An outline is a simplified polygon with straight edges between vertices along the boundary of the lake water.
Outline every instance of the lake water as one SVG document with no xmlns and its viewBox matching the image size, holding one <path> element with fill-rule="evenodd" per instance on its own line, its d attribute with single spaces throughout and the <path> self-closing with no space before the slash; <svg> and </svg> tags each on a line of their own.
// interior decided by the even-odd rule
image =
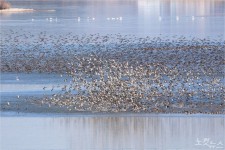
<svg viewBox="0 0 225 150">
<path fill-rule="evenodd" d="M 85 116 L 81 114 L 70 116 L 45 116 L 24 114 L 17 116 L 19 115 L 10 114 L 13 116 L 2 115 L 1 120 L 1 149 L 4 150 L 80 150 L 185 150 L 197 150 L 202 149 L 206 150 L 214 148 L 215 149 L 225 149 L 225 139 L 224 135 L 225 131 L 225 120 L 224 116 L 194 115 L 190 116 L 180 115 L 119 115 L 87 115 Z"/>
<path fill-rule="evenodd" d="M 25 31 L 35 33 L 43 32 L 44 31 L 53 34 L 58 34 L 71 32 L 75 34 L 89 34 L 93 33 L 108 34 L 115 34 L 119 33 L 124 34 L 130 34 L 138 36 L 162 36 L 160 35 L 167 36 L 180 35 L 188 37 L 190 36 L 195 37 L 213 37 L 222 36 L 224 39 L 225 25 L 225 0 L 150 0 L 100 0 L 47 0 L 43 1 L 35 0 L 9 0 L 14 8 L 32 8 L 38 11 L 30 13 L 7 13 L 1 14 L 1 32 L 11 30 L 17 31 L 18 34 Z"/>
<path fill-rule="evenodd" d="M 155 150 L 181 150 L 185 149 L 190 150 L 205 149 L 225 149 L 225 115 L 183 115 L 141 114 L 137 115 L 133 114 L 127 115 L 116 114 L 112 115 L 86 114 L 67 115 L 47 114 L 20 114 L 12 112 L 0 112 L 0 150 L 93 150 Z M 207 37 L 224 39 L 225 31 L 225 0 L 114 0 L 25 0 L 9 0 L 13 7 L 18 8 L 32 8 L 37 11 L 29 13 L 8 13 L 0 14 L 0 28 L 1 39 L 7 38 L 10 31 L 16 32 L 13 36 L 19 35 L 28 32 L 36 36 L 41 32 L 45 32 L 52 35 L 57 35 L 70 33 L 77 34 L 91 34 L 95 33 L 106 34 L 129 34 L 137 36 L 164 36 L 171 37 L 175 35 L 188 37 L 198 37 L 203 38 Z M 54 86 L 64 83 L 59 75 L 44 75 L 44 80 L 35 75 L 28 81 L 24 82 L 23 78 L 27 79 L 25 75 L 20 76 L 18 83 L 14 83 L 18 74 L 12 74 L 8 76 L 1 76 L 1 103 L 4 99 L 8 101 L 17 99 L 18 94 L 23 95 L 34 95 L 51 94 L 50 89 Z M 43 91 L 43 86 L 47 86 L 47 90 Z M 46 85 L 46 79 L 51 83 Z"/>
</svg>

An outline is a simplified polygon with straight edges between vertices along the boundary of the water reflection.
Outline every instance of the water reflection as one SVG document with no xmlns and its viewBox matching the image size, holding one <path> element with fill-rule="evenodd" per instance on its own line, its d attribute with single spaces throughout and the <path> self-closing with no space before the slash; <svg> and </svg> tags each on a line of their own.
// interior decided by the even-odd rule
<svg viewBox="0 0 225 150">
<path fill-rule="evenodd" d="M 33 8 L 39 11 L 32 13 L 21 13 L 9 15 L 1 14 L 2 31 L 10 29 L 18 29 L 25 28 L 29 31 L 36 32 L 44 31 L 53 32 L 75 32 L 76 34 L 93 33 L 105 33 L 103 34 L 114 33 L 157 36 L 160 34 L 169 35 L 179 35 L 203 37 L 210 36 L 215 37 L 224 33 L 225 9 L 225 1 L 221 0 L 156 0 L 112 0 L 108 1 L 100 0 L 66 0 L 54 1 L 50 0 L 44 1 L 33 0 L 27 1 L 20 0 L 18 1 L 12 0 L 11 2 L 14 7 L 25 8 Z M 107 18 L 116 18 L 121 16 L 124 20 L 122 21 L 107 20 Z M 51 21 L 53 22 L 46 21 L 46 18 L 57 18 L 59 21 Z M 88 18 L 95 18 L 95 20 L 90 21 Z M 57 10 L 50 12 L 42 10 Z M 78 22 L 77 17 L 81 17 Z"/>
<path fill-rule="evenodd" d="M 149 1 L 143 0 L 139 0 L 138 3 L 138 11 L 141 12 L 145 12 L 146 15 L 150 15 L 153 16 L 157 15 L 164 16 L 178 16 L 176 15 L 185 16 L 193 16 L 191 15 L 198 16 L 224 16 L 225 14 L 225 1 L 221 0 L 213 0 L 209 1 L 205 0 L 197 0 L 199 1 L 191 0 L 155 0 Z M 149 8 L 153 8 L 154 9 L 149 9 Z"/>
<path fill-rule="evenodd" d="M 117 117 L 113 116 L 88 116 L 84 117 L 80 116 L 68 117 L 9 117 L 1 117 L 1 129 L 2 147 L 4 150 L 23 149 L 38 149 L 36 148 L 45 149 L 90 149 L 144 149 L 208 149 L 208 147 L 200 146 L 195 145 L 198 139 L 210 138 L 210 140 L 218 143 L 221 142 L 225 145 L 225 137 L 223 133 L 225 132 L 225 118 L 223 117 L 190 116 L 186 117 L 182 116 L 148 116 L 133 117 L 121 116 Z"/>
</svg>

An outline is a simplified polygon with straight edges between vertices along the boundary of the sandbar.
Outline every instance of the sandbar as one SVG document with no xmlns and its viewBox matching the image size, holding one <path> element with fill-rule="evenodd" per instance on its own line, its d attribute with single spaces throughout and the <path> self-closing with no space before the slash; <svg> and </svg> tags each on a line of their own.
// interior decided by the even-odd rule
<svg viewBox="0 0 225 150">
<path fill-rule="evenodd" d="M 0 10 L 0 13 L 18 13 L 27 12 L 31 12 L 36 11 L 34 9 L 30 9 L 18 8 L 9 8 L 11 9 L 6 9 Z"/>
</svg>

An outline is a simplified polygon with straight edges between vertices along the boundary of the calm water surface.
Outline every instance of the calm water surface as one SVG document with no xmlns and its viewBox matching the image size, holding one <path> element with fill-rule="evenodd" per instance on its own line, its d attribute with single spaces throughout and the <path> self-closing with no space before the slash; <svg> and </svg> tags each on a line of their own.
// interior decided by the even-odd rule
<svg viewBox="0 0 225 150">
<path fill-rule="evenodd" d="M 69 84 L 70 77 L 69 79 L 68 76 L 64 75 L 57 74 L 37 73 L 28 74 L 26 73 L 1 73 L 0 86 L 0 96 L 1 94 L 0 102 L 5 102 L 20 101 L 28 99 L 34 97 L 42 97 L 46 95 L 50 95 L 58 93 L 62 88 L 64 85 Z M 63 80 L 68 79 L 67 83 Z"/>
<path fill-rule="evenodd" d="M 159 35 L 168 36 L 179 35 L 197 37 L 213 37 L 222 36 L 224 39 L 225 25 L 225 0 L 142 0 L 66 0 L 46 0 L 42 1 L 38 0 L 9 0 L 12 4 L 13 7 L 22 8 L 32 8 L 38 11 L 31 13 L 7 13 L 1 14 L 1 32 L 5 33 L 5 31 L 12 30 L 20 32 L 29 31 L 33 33 L 44 31 L 54 34 L 73 32 L 75 34 L 89 34 L 93 33 L 108 34 L 115 34 L 119 33 L 124 34 L 130 34 L 140 36 L 161 36 Z M 54 11 L 47 11 L 49 10 L 56 10 Z"/>
<path fill-rule="evenodd" d="M 216 146 L 216 149 L 224 149 L 225 141 L 224 132 L 225 134 L 225 120 L 224 116 L 208 116 L 200 115 L 190 116 L 176 115 L 172 116 L 166 115 L 137 115 L 132 116 L 120 115 L 116 116 L 98 115 L 88 115 L 84 116 L 80 115 L 72 116 L 68 117 L 64 116 L 47 117 L 43 116 L 31 116 L 27 114 L 18 117 L 8 117 L 4 115 L 1 118 L 1 149 L 4 150 L 79 150 L 141 150 L 184 150 L 213 149 L 209 146 Z M 216 144 L 210 144 L 210 142 L 214 143 Z"/>
</svg>

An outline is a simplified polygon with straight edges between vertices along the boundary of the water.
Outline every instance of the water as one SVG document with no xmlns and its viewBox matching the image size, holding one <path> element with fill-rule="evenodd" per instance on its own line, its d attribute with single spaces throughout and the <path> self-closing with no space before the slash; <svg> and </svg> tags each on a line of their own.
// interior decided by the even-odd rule
<svg viewBox="0 0 225 150">
<path fill-rule="evenodd" d="M 106 150 L 104 149 L 142 150 L 146 149 L 151 150 L 185 149 L 189 150 L 200 149 L 213 149 L 209 146 L 217 146 L 213 148 L 221 149 L 225 149 L 225 120 L 224 115 L 148 115 L 144 114 L 136 115 L 131 114 L 127 115 L 116 114 L 108 115 L 86 114 L 67 115 L 45 114 L 19 114 L 12 112 L 1 112 L 0 121 L 0 150 L 7 150 L 82 150 L 91 149 Z M 35 0 L 9 0 L 13 7 L 18 8 L 31 8 L 37 11 L 29 13 L 8 13 L 0 14 L 0 28 L 1 39 L 6 38 L 10 30 L 17 32 L 11 36 L 15 36 L 29 32 L 35 36 L 38 36 L 40 32 L 45 32 L 51 35 L 56 35 L 66 34 L 70 32 L 74 34 L 91 34 L 95 33 L 106 34 L 115 34 L 119 33 L 124 35 L 129 34 L 137 36 L 162 36 L 171 37 L 175 35 L 188 37 L 199 37 L 201 38 L 210 37 L 211 39 L 220 37 L 224 39 L 225 29 L 225 0 L 114 0 L 47 0 L 43 1 Z M 13 74 L 5 76 L 1 72 L 1 101 L 10 101 L 17 100 L 18 93 L 20 97 L 27 96 L 47 94 L 52 94 L 49 90 L 53 85 L 64 83 L 59 75 L 44 75 L 44 77 L 34 76 L 28 81 L 23 80 L 26 76 L 20 76 L 20 81 L 15 84 L 17 74 Z M 45 85 L 49 89 L 45 91 L 42 89 Z"/>
<path fill-rule="evenodd" d="M 41 73 L 34 73 L 30 74 L 22 73 L 1 73 L 0 87 L 1 91 L 1 93 L 0 91 L 1 97 L 0 102 L 5 102 L 10 101 L 8 102 L 15 101 L 19 101 L 24 100 L 31 97 L 42 97 L 45 95 L 51 95 L 59 92 L 63 86 L 69 82 L 69 81 L 65 82 L 65 79 L 69 79 L 66 75 Z"/>
<path fill-rule="evenodd" d="M 20 0 L 9 0 L 12 4 L 13 7 L 20 8 L 32 8 L 38 11 L 30 13 L 10 13 L 1 14 L 1 32 L 5 33 L 5 31 L 14 30 L 18 32 L 18 34 L 25 31 L 34 33 L 38 33 L 44 31 L 54 34 L 59 34 L 71 32 L 75 34 L 90 34 L 94 33 L 107 34 L 115 34 L 119 33 L 124 34 L 130 34 L 138 36 L 167 36 L 180 35 L 188 37 L 199 37 L 203 38 L 208 36 L 213 37 L 222 36 L 224 39 L 225 25 L 225 0 L 150 0 L 152 1 L 144 0 L 113 0 L 109 1 L 99 0 L 44 0 L 46 1 L 30 0 L 26 1 Z M 56 10 L 54 11 L 47 11 L 49 10 Z M 78 17 L 80 17 L 80 22 L 78 18 Z"/>
<path fill-rule="evenodd" d="M 143 116 L 133 115 L 128 116 L 122 115 L 113 116 L 101 115 L 92 115 L 58 116 L 51 117 L 29 116 L 25 115 L 14 117 L 9 117 L 5 116 L 1 117 L 1 150 L 8 150 L 77 150 L 139 150 L 185 150 L 183 149 L 192 150 L 203 149 L 205 150 L 212 149 L 208 146 L 216 146 L 215 149 L 224 149 L 225 141 L 224 132 L 225 134 L 225 120 L 224 116 L 213 116 L 213 117 L 201 115 L 191 116 L 176 115 L 172 116 L 164 115 L 141 115 Z M 201 141 L 201 145 L 196 141 Z M 210 143 L 210 142 L 215 143 L 215 145 Z M 208 145 L 203 145 L 204 142 Z"/>
</svg>

